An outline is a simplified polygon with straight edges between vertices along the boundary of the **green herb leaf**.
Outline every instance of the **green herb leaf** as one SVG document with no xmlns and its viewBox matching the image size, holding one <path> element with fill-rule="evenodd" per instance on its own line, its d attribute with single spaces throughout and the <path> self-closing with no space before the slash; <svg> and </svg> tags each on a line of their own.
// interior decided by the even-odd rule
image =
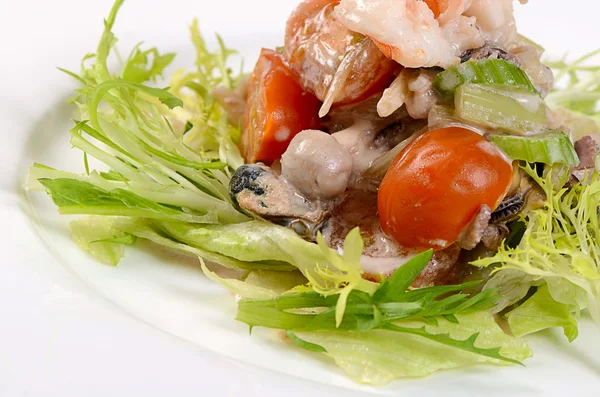
<svg viewBox="0 0 600 397">
<path fill-rule="evenodd" d="M 449 334 L 433 334 L 427 331 L 425 327 L 417 329 L 413 328 L 402 327 L 392 324 L 387 324 L 384 329 L 391 331 L 410 334 L 417 335 L 448 346 L 498 360 L 520 365 L 524 365 L 520 361 L 505 357 L 500 354 L 500 347 L 489 349 L 476 348 L 475 344 L 481 333 L 474 334 L 464 341 L 452 339 Z M 455 323 L 459 323 L 457 319 Z"/>
<path fill-rule="evenodd" d="M 309 351 L 317 353 L 327 353 L 327 350 L 321 346 L 320 346 L 316 344 L 305 341 L 300 338 L 292 331 L 287 331 L 286 333 L 289 338 L 297 345 L 302 348 Z"/>
<path fill-rule="evenodd" d="M 403 297 L 410 286 L 428 264 L 430 261 L 433 254 L 432 250 L 428 251 L 418 255 L 410 260 L 397 270 L 391 278 L 383 281 L 373 296 L 374 301 L 379 302 L 391 302 Z"/>
</svg>

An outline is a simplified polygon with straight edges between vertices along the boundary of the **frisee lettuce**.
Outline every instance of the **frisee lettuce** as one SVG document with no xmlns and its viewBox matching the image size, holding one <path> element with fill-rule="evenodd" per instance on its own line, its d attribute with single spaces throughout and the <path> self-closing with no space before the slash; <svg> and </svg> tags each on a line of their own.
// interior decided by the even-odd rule
<svg viewBox="0 0 600 397">
<path fill-rule="evenodd" d="M 521 242 L 516 248 L 501 247 L 495 256 L 478 260 L 472 265 L 485 267 L 499 264 L 499 269 L 510 269 L 531 276 L 534 282 L 547 284 L 550 295 L 556 302 L 567 305 L 576 305 L 578 309 L 588 308 L 596 324 L 600 325 L 600 223 L 598 213 L 600 206 L 600 181 L 597 174 L 590 176 L 589 181 L 582 182 L 569 189 L 555 187 L 551 171 L 544 177 L 540 177 L 533 168 L 525 167 L 526 172 L 546 191 L 547 203 L 544 208 L 531 212 L 528 216 L 527 227 Z"/>
<path fill-rule="evenodd" d="M 110 195 L 128 193 L 154 207 L 175 206 L 189 218 L 179 217 L 179 220 L 206 219 L 205 223 L 211 223 L 215 217 L 222 223 L 235 223 L 249 219 L 235 209 L 228 192 L 228 184 L 230 175 L 229 160 L 241 158 L 235 144 L 219 145 L 196 150 L 187 145 L 182 137 L 183 132 L 174 127 L 189 121 L 185 114 L 176 110 L 185 106 L 185 102 L 167 89 L 154 88 L 143 84 L 149 80 L 155 81 L 175 56 L 171 54 L 161 55 L 157 49 L 142 50 L 137 46 L 128 58 L 120 74 L 111 73 L 107 66 L 109 56 L 117 41 L 111 30 L 122 1 L 117 1 L 105 23 L 105 29 L 95 54 L 86 56 L 79 74 L 72 73 L 84 86 L 78 90 L 79 96 L 73 100 L 78 105 L 82 119 L 71 131 L 71 145 L 110 167 L 109 173 L 92 171 L 80 176 L 34 166 L 30 171 L 28 188 L 42 190 L 38 180 L 43 179 L 47 185 L 53 184 L 51 193 L 54 198 L 73 194 L 73 185 L 105 191 Z M 207 104 L 196 101 L 194 110 L 207 128 L 227 142 L 233 142 L 239 134 L 238 128 L 228 125 L 224 110 L 214 102 Z M 213 71 L 214 67 L 207 68 L 202 65 L 213 63 L 213 56 L 202 46 L 198 55 L 200 71 L 193 76 L 202 75 L 207 70 Z M 194 84 L 202 86 L 209 93 L 221 80 L 207 78 Z M 64 179 L 88 183 L 51 183 L 59 176 Z M 79 213 L 95 213 L 82 202 Z M 226 56 L 221 56 L 218 63 L 226 61 Z M 236 80 L 230 76 L 227 80 L 235 84 Z M 110 215 L 136 215 L 130 213 Z M 114 177 L 104 178 L 107 174 Z"/>
</svg>

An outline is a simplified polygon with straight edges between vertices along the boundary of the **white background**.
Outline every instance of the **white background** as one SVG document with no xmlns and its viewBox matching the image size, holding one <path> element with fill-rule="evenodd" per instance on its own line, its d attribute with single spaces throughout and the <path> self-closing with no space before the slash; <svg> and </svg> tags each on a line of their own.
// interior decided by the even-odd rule
<svg viewBox="0 0 600 397">
<path fill-rule="evenodd" d="M 21 2 L 1 0 L 0 9 L 0 249 L 0 396 L 83 396 L 242 395 L 246 396 L 281 395 L 333 395 L 336 389 L 259 369 L 218 355 L 168 335 L 130 316 L 99 297 L 51 256 L 32 226 L 18 189 L 26 172 L 22 165 L 23 149 L 33 124 L 39 122 L 42 115 L 50 114 L 56 99 L 66 95 L 73 86 L 70 80 L 55 70 L 56 65 L 76 70 L 83 54 L 93 52 L 103 27 L 102 20 L 112 5 L 112 0 L 66 0 Z M 186 1 L 128 0 L 122 10 L 115 29 L 124 49 L 141 40 L 168 50 L 187 49 L 187 26 L 193 17 L 198 17 L 204 31 L 218 30 L 249 53 L 256 53 L 259 45 L 272 46 L 281 44 L 285 19 L 296 2 L 256 0 Z M 528 6 L 518 8 L 520 31 L 544 45 L 556 55 L 570 49 L 575 54 L 599 47 L 598 2 L 584 1 L 532 0 Z M 570 390 L 566 382 L 564 390 L 555 389 L 557 394 Z M 345 396 L 354 394 L 346 389 Z M 435 393 L 445 395 L 439 388 Z"/>
</svg>

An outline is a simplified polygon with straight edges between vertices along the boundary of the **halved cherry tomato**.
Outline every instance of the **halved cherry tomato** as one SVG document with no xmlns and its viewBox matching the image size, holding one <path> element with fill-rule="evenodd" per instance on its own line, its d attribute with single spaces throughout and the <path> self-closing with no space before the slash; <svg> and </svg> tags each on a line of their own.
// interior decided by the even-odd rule
<svg viewBox="0 0 600 397">
<path fill-rule="evenodd" d="M 405 248 L 442 250 L 455 243 L 463 230 L 472 220 L 484 204 L 495 210 L 506 195 L 512 180 L 512 166 L 496 146 L 475 132 L 460 128 L 455 127 L 431 131 L 412 142 L 393 162 L 380 187 L 378 195 L 378 211 L 383 230 Z"/>
<path fill-rule="evenodd" d="M 303 87 L 313 93 L 323 102 L 343 58 L 351 51 L 360 48 L 360 54 L 350 68 L 348 76 L 333 104 L 348 104 L 358 102 L 382 91 L 389 85 L 400 65 L 385 57 L 373 42 L 365 37 L 351 31 L 335 17 L 334 8 L 339 4 L 339 0 L 306 0 L 300 4 L 288 19 L 286 31 L 284 54 L 291 68 L 297 72 Z M 357 47 L 364 40 L 363 46 Z"/>
<path fill-rule="evenodd" d="M 246 163 L 254 163 L 260 161 L 270 163 L 280 158 L 295 135 L 304 130 L 311 129 L 319 129 L 320 125 L 318 114 L 321 103 L 314 95 L 305 91 L 300 85 L 296 76 L 285 64 L 281 55 L 274 50 L 263 49 L 249 82 L 249 91 L 244 119 L 244 128 L 242 138 L 239 146 Z"/>
</svg>

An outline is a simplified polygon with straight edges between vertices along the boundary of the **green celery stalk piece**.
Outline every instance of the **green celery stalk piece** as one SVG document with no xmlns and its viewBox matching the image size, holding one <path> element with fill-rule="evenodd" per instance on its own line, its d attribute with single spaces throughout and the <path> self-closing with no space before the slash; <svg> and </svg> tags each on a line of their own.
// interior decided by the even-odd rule
<svg viewBox="0 0 600 397">
<path fill-rule="evenodd" d="M 491 141 L 506 153 L 506 155 L 515 160 L 522 160 L 529 163 L 562 164 L 571 166 L 575 166 L 579 164 L 579 159 L 574 147 L 569 137 L 561 131 L 551 131 L 547 133 L 534 136 L 494 135 L 491 136 Z"/>
<path fill-rule="evenodd" d="M 457 115 L 467 121 L 521 135 L 526 135 L 540 133 L 545 129 L 547 122 L 546 108 L 543 100 L 538 94 L 534 94 L 524 88 L 493 85 L 465 84 L 458 88 L 455 98 L 455 106 Z"/>
<path fill-rule="evenodd" d="M 434 82 L 434 88 L 444 100 L 448 101 L 453 98 L 458 88 L 465 84 L 491 84 L 515 87 L 519 87 L 533 94 L 538 94 L 537 90 L 531 81 L 527 73 L 514 64 L 505 60 L 499 59 L 487 59 L 476 61 L 469 61 L 449 68 L 437 76 Z"/>
</svg>

